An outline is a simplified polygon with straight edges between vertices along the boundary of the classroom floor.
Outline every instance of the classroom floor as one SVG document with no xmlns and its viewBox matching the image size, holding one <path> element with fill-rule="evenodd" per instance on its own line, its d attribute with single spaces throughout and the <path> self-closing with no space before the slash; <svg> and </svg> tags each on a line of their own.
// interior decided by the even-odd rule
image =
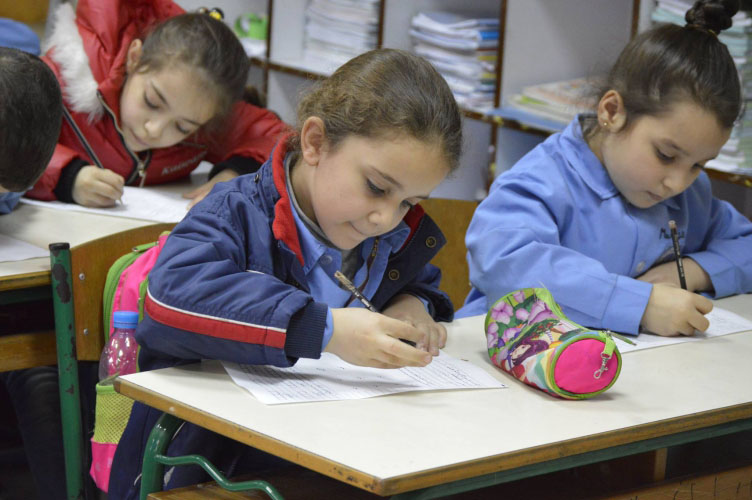
<svg viewBox="0 0 752 500">
<path fill-rule="evenodd" d="M 16 428 L 15 416 L 12 411 L 6 411 L 12 407 L 3 386 L 0 385 L 0 500 L 20 500 L 35 499 L 37 495 L 26 459 L 20 437 Z"/>
</svg>

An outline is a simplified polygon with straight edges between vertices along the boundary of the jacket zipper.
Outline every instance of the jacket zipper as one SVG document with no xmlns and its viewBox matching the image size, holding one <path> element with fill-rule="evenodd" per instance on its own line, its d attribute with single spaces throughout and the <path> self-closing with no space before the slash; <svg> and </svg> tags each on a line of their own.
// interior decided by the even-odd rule
<svg viewBox="0 0 752 500">
<path fill-rule="evenodd" d="M 128 147 L 124 139 L 122 131 L 119 126 L 118 122 L 112 111 L 105 102 L 100 92 L 97 92 L 97 96 L 100 102 L 110 117 L 124 147 L 134 162 L 134 168 L 124 184 L 129 185 L 134 181 L 137 176 L 140 177 L 139 187 L 144 187 L 147 172 L 146 171 L 151 159 L 151 150 L 148 150 L 144 159 L 142 159 Z"/>
</svg>

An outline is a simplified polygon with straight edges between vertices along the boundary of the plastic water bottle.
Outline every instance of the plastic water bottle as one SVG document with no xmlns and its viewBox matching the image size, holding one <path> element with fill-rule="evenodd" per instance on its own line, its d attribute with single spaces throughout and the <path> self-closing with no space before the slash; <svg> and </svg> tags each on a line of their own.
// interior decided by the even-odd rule
<svg viewBox="0 0 752 500">
<path fill-rule="evenodd" d="M 99 380 L 115 375 L 126 375 L 137 371 L 138 346 L 134 335 L 140 313 L 132 311 L 117 311 L 113 313 L 114 330 L 103 350 L 100 360 L 99 369 Z"/>
</svg>

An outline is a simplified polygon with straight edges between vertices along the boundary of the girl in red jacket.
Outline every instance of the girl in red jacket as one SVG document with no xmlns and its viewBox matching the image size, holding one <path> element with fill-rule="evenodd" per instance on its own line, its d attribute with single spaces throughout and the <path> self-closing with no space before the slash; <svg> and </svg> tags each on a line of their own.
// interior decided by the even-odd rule
<svg viewBox="0 0 752 500">
<path fill-rule="evenodd" d="M 64 121 L 57 147 L 46 171 L 27 196 L 45 200 L 59 200 L 97 207 L 112 206 L 122 195 L 124 185 L 158 184 L 185 177 L 203 160 L 215 165 L 207 183 L 184 196 L 196 202 L 205 196 L 214 184 L 256 170 L 267 158 L 275 141 L 287 127 L 272 113 L 240 100 L 245 86 L 249 63 L 242 46 L 229 28 L 210 14 L 187 13 L 170 0 L 116 0 L 105 2 L 78 0 L 75 14 L 70 4 L 63 4 L 58 10 L 45 59 L 58 78 L 70 120 Z"/>
</svg>

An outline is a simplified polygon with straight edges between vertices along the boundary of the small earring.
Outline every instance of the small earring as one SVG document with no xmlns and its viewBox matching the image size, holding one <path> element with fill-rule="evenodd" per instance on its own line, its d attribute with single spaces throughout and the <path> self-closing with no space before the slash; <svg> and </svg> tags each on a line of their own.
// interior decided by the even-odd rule
<svg viewBox="0 0 752 500">
<path fill-rule="evenodd" d="M 604 128 L 608 126 L 608 122 L 604 121 L 603 124 L 603 126 Z"/>
</svg>

